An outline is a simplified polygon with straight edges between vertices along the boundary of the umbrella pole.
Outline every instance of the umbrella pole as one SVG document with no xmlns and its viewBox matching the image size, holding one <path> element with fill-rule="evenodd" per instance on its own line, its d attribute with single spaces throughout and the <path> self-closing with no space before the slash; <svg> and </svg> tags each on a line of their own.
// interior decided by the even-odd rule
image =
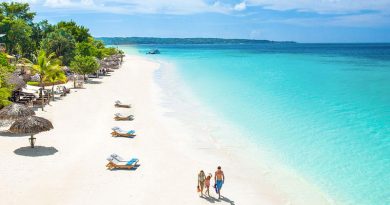
<svg viewBox="0 0 390 205">
<path fill-rule="evenodd" d="M 31 147 L 32 148 L 34 148 L 34 146 L 36 138 L 32 137 L 34 136 L 32 134 L 31 137 L 29 139 Z"/>
</svg>

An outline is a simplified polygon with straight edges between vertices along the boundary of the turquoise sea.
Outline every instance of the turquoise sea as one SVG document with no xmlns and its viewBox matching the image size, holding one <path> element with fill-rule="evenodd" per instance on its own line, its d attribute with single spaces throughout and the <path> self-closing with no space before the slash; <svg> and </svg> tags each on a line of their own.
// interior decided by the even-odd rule
<svg viewBox="0 0 390 205">
<path fill-rule="evenodd" d="M 150 49 L 159 47 L 161 54 L 157 56 L 147 56 L 156 59 L 174 62 L 178 75 L 199 99 L 210 107 L 220 116 L 236 124 L 246 137 L 260 146 L 269 148 L 279 160 L 318 186 L 333 199 L 343 204 L 382 205 L 390 205 L 390 44 L 297 44 L 267 43 L 262 44 L 186 45 L 138 45 L 135 50 L 133 46 L 120 46 L 127 52 L 143 55 Z"/>
</svg>

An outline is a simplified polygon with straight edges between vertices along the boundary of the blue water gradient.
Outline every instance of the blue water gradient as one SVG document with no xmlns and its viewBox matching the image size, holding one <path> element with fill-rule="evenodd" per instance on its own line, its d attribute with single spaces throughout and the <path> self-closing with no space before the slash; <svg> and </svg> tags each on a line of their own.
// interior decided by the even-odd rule
<svg viewBox="0 0 390 205">
<path fill-rule="evenodd" d="M 159 48 L 163 54 L 154 58 L 165 59 L 175 62 L 178 72 L 197 97 L 212 108 L 222 117 L 234 121 L 246 136 L 263 147 L 271 149 L 280 160 L 320 187 L 333 198 L 347 204 L 378 205 L 390 204 L 390 44 L 259 44 L 255 45 L 138 45 L 139 53 L 144 54 L 149 48 Z M 122 46 L 125 50 L 129 47 Z"/>
</svg>

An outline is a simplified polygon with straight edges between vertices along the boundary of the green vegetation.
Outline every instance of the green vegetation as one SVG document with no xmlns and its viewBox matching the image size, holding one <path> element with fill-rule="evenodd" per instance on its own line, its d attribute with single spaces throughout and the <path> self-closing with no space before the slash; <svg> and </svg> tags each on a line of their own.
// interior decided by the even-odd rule
<svg viewBox="0 0 390 205">
<path fill-rule="evenodd" d="M 12 66 L 10 66 L 4 53 L 0 53 L 0 108 L 1 108 L 10 104 L 11 102 L 8 100 L 10 96 L 11 98 L 11 93 L 13 88 L 12 85 L 8 84 L 7 80 L 6 79 L 10 76 L 13 71 L 14 70 Z"/>
<path fill-rule="evenodd" d="M 52 86 L 52 93 L 54 93 L 54 86 L 57 82 L 61 81 L 62 82 L 66 82 L 67 79 L 65 73 L 59 68 L 57 69 L 50 69 L 46 76 L 45 81 L 50 82 L 50 83 Z M 53 101 L 54 99 L 54 95 L 52 95 Z"/>
<path fill-rule="evenodd" d="M 49 77 L 51 72 L 54 72 L 54 70 L 60 70 L 60 66 L 61 62 L 57 57 L 56 59 L 55 53 L 51 53 L 48 56 L 44 50 L 40 50 L 36 61 L 34 65 L 33 66 L 33 70 L 39 75 L 40 83 L 40 84 L 42 88 L 40 91 L 40 96 L 41 96 L 43 95 L 42 90 L 43 90 L 45 85 L 44 82 Z M 42 97 L 42 109 L 43 111 L 44 103 L 44 98 Z"/>
<path fill-rule="evenodd" d="M 99 68 L 99 64 L 95 58 L 91 56 L 85 56 L 77 55 L 74 60 L 71 64 L 71 70 L 75 73 L 85 76 L 87 74 L 95 73 Z"/>
<path fill-rule="evenodd" d="M 53 25 L 46 20 L 35 23 L 34 20 L 36 13 L 31 11 L 28 3 L 9 2 L 2 2 L 0 5 L 0 33 L 6 34 L 5 36 L 0 38 L 0 42 L 5 43 L 7 48 L 7 52 L 10 54 L 28 58 L 32 60 L 34 54 L 36 50 L 43 49 L 48 53 L 54 52 L 58 58 L 62 59 L 62 65 L 69 65 L 76 55 L 91 56 L 101 59 L 110 54 L 114 53 L 118 53 L 118 49 L 114 51 L 110 48 L 105 48 L 103 42 L 95 40 L 89 32 L 89 29 L 80 25 L 73 21 L 62 21 Z"/>
<path fill-rule="evenodd" d="M 29 81 L 28 80 L 27 85 L 36 86 L 40 86 L 40 82 L 33 81 Z"/>
<path fill-rule="evenodd" d="M 46 38 L 42 40 L 41 44 L 41 48 L 45 50 L 48 53 L 55 53 L 56 57 L 61 57 L 63 65 L 68 65 L 72 58 L 73 58 L 75 47 L 75 41 L 73 36 L 65 30 L 63 29 L 58 29 L 48 34 Z"/>
<path fill-rule="evenodd" d="M 65 73 L 59 68 L 62 66 L 72 66 L 71 70 L 78 74 L 84 75 L 96 72 L 99 68 L 99 59 L 119 53 L 119 49 L 110 48 L 106 48 L 102 41 L 95 40 L 89 32 L 89 29 L 80 25 L 73 21 L 62 21 L 56 24 L 50 24 L 46 19 L 39 22 L 34 22 L 36 13 L 31 11 L 28 3 L 10 2 L 2 2 L 0 5 L 0 33 L 6 35 L 0 38 L 0 43 L 4 43 L 8 54 L 13 55 L 17 57 L 18 63 L 22 58 L 24 62 L 34 62 L 33 73 L 38 73 L 40 77 L 40 82 L 28 82 L 28 84 L 41 86 L 48 85 L 53 85 L 60 81 L 66 81 Z M 8 85 L 6 79 L 15 70 L 14 66 L 10 65 L 6 54 L 0 52 L 0 108 L 9 103 L 8 99 L 12 91 L 12 85 Z"/>
</svg>

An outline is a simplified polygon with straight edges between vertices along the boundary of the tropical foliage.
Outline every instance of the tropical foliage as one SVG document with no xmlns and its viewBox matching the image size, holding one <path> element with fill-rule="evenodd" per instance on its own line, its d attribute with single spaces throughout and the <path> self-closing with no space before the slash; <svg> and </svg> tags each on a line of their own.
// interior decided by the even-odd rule
<svg viewBox="0 0 390 205">
<path fill-rule="evenodd" d="M 13 67 L 9 65 L 5 54 L 1 53 L 0 54 L 0 108 L 1 108 L 12 103 L 8 100 L 10 96 L 11 98 L 12 85 L 9 84 L 6 79 L 10 76 L 13 71 Z"/>
<path fill-rule="evenodd" d="M 62 21 L 56 24 L 50 24 L 46 19 L 39 22 L 34 20 L 36 13 L 31 11 L 28 3 L 19 3 L 25 1 L 11 2 L 0 2 L 0 34 L 6 34 L 0 38 L 0 43 L 5 44 L 6 52 L 10 55 L 16 56 L 17 60 L 22 59 L 26 62 L 34 63 L 33 72 L 38 74 L 40 77 L 39 85 L 49 84 L 52 85 L 56 82 L 66 79 L 65 73 L 60 68 L 60 66 L 71 66 L 71 70 L 78 74 L 84 75 L 93 73 L 97 71 L 99 67 L 99 60 L 111 55 L 118 54 L 119 50 L 112 48 L 106 48 L 102 41 L 95 40 L 90 33 L 88 28 L 80 25 L 73 21 Z M 10 65 L 6 54 L 0 52 L 0 107 L 8 103 L 8 99 L 11 94 L 12 86 L 7 84 L 6 77 L 15 70 L 14 66 Z"/>
<path fill-rule="evenodd" d="M 54 93 L 54 87 L 55 83 L 62 82 L 66 82 L 67 79 L 65 73 L 60 68 L 56 68 L 54 69 L 50 69 L 46 75 L 45 79 L 44 80 L 45 82 L 49 82 L 52 86 L 52 93 Z M 54 101 L 54 94 L 53 96 L 52 95 Z"/>
<path fill-rule="evenodd" d="M 96 58 L 91 56 L 85 56 L 77 55 L 71 63 L 71 70 L 75 73 L 85 76 L 86 74 L 90 74 L 96 72 L 99 68 L 99 63 L 98 63 Z"/>
<path fill-rule="evenodd" d="M 36 59 L 36 61 L 32 68 L 39 76 L 40 84 L 42 88 L 40 92 L 40 94 L 42 102 L 42 111 L 44 106 L 44 102 L 42 90 L 43 90 L 45 85 L 44 81 L 49 79 L 55 76 L 56 75 L 50 74 L 52 73 L 56 70 L 60 70 L 60 64 L 61 64 L 60 60 L 56 57 L 55 53 L 47 54 L 44 50 L 40 50 Z"/>
<path fill-rule="evenodd" d="M 62 62 L 65 66 L 66 65 L 71 61 L 74 55 L 75 43 L 74 37 L 64 29 L 58 29 L 48 34 L 46 38 L 42 40 L 41 44 L 41 48 L 45 50 L 48 53 L 55 53 L 56 56 L 62 58 Z"/>
</svg>

